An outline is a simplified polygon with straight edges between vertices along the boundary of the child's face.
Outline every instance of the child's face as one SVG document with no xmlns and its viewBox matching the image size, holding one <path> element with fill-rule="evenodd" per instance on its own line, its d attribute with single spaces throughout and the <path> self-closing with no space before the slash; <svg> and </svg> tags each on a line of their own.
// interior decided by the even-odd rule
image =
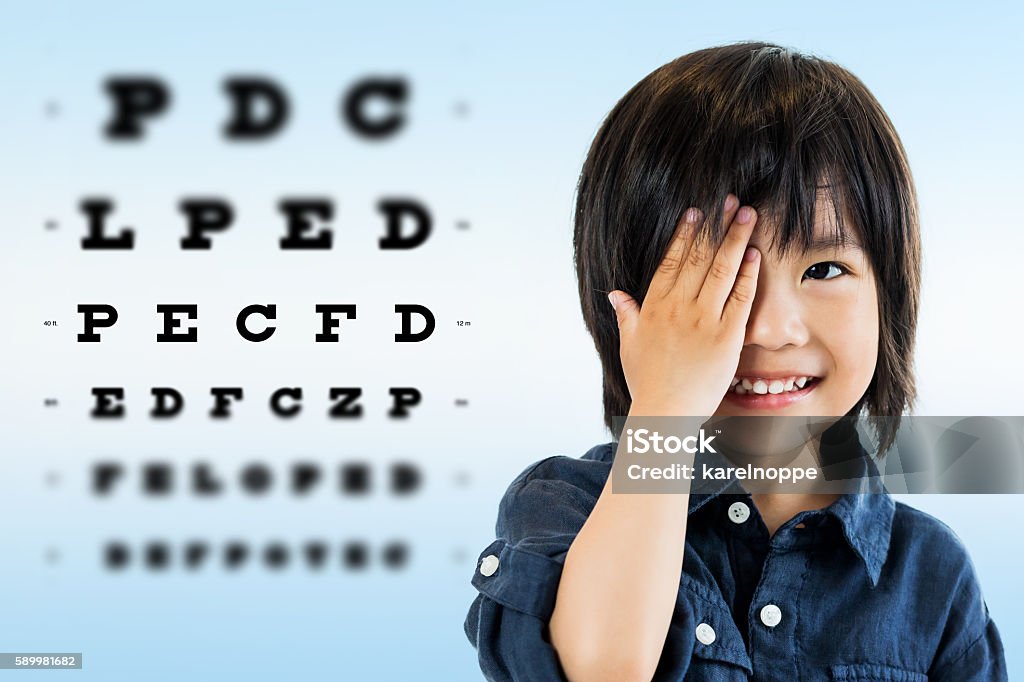
<svg viewBox="0 0 1024 682">
<path fill-rule="evenodd" d="M 845 415 L 864 394 L 875 372 L 879 334 L 878 299 L 873 270 L 867 253 L 849 245 L 835 249 L 829 244 L 800 255 L 798 245 L 791 246 L 785 261 L 768 249 L 772 232 L 759 219 L 749 243 L 761 252 L 761 263 L 755 295 L 736 376 L 749 382 L 753 388 L 740 395 L 733 386 L 715 412 L 716 416 L 755 415 L 836 416 Z M 832 234 L 831 203 L 819 200 L 816 210 L 816 237 L 824 238 Z M 798 382 L 790 383 L 795 392 L 786 392 L 787 377 L 814 376 L 800 391 Z"/>
</svg>

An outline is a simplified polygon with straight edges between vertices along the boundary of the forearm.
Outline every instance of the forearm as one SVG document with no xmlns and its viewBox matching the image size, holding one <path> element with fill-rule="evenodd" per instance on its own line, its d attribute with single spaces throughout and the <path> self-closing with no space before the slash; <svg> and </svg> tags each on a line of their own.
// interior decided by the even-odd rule
<svg viewBox="0 0 1024 682">
<path fill-rule="evenodd" d="M 677 599 L 683 560 L 689 494 L 612 494 L 610 475 L 595 506 L 567 553 L 549 626 L 552 642 L 567 677 L 574 682 L 606 679 L 651 680 L 661 655 Z"/>
</svg>

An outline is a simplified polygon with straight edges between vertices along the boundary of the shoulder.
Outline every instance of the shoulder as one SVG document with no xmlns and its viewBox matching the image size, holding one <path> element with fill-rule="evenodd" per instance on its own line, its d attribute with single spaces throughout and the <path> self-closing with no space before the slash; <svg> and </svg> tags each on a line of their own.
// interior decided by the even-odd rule
<svg viewBox="0 0 1024 682">
<path fill-rule="evenodd" d="M 893 518 L 888 561 L 896 566 L 934 594 L 937 590 L 948 591 L 951 607 L 953 598 L 961 598 L 981 603 L 980 590 L 975 568 L 965 544 L 951 527 L 933 515 L 900 501 L 896 501 Z"/>
<path fill-rule="evenodd" d="M 614 455 L 614 441 L 592 447 L 580 457 L 572 457 L 564 455 L 552 455 L 534 462 L 526 467 L 511 483 L 505 493 L 505 498 L 514 497 L 522 493 L 525 489 L 549 484 L 575 488 L 586 493 L 599 494 L 611 469 L 611 462 Z"/>
<path fill-rule="evenodd" d="M 920 533 L 924 533 L 924 539 L 930 542 L 951 542 L 962 545 L 961 541 L 951 527 L 936 517 L 926 512 L 899 500 L 894 500 L 894 525 L 898 523 L 902 525 L 907 529 Z"/>
<path fill-rule="evenodd" d="M 936 517 L 901 501 L 895 501 L 892 529 L 891 550 L 927 557 L 930 564 L 937 568 L 947 569 L 943 573 L 969 571 L 973 573 L 973 567 L 966 547 L 961 539 L 951 527 Z"/>
<path fill-rule="evenodd" d="M 610 472 L 615 443 L 609 442 L 592 447 L 580 457 L 553 455 L 531 463 L 509 485 L 499 504 L 497 528 L 498 535 L 513 540 L 536 533 L 577 532 L 593 508 Z"/>
</svg>

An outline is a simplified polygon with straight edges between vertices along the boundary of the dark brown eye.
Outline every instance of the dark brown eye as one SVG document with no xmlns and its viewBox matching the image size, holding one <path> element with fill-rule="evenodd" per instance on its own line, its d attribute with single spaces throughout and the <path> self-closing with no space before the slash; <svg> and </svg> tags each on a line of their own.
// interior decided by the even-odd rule
<svg viewBox="0 0 1024 682">
<path fill-rule="evenodd" d="M 847 274 L 847 270 L 837 263 L 829 261 L 813 264 L 805 273 L 805 278 L 810 277 L 811 279 L 822 280 L 833 279 L 844 274 Z"/>
</svg>

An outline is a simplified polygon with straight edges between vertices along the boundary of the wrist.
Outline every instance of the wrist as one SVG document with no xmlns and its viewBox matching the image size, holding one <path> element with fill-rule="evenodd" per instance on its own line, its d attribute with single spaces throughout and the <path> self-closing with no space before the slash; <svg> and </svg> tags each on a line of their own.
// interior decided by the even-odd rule
<svg viewBox="0 0 1024 682">
<path fill-rule="evenodd" d="M 710 418 L 711 414 L 707 413 L 707 408 L 700 408 L 685 404 L 666 401 L 646 400 L 631 402 L 627 417 L 700 417 L 704 419 Z"/>
</svg>

